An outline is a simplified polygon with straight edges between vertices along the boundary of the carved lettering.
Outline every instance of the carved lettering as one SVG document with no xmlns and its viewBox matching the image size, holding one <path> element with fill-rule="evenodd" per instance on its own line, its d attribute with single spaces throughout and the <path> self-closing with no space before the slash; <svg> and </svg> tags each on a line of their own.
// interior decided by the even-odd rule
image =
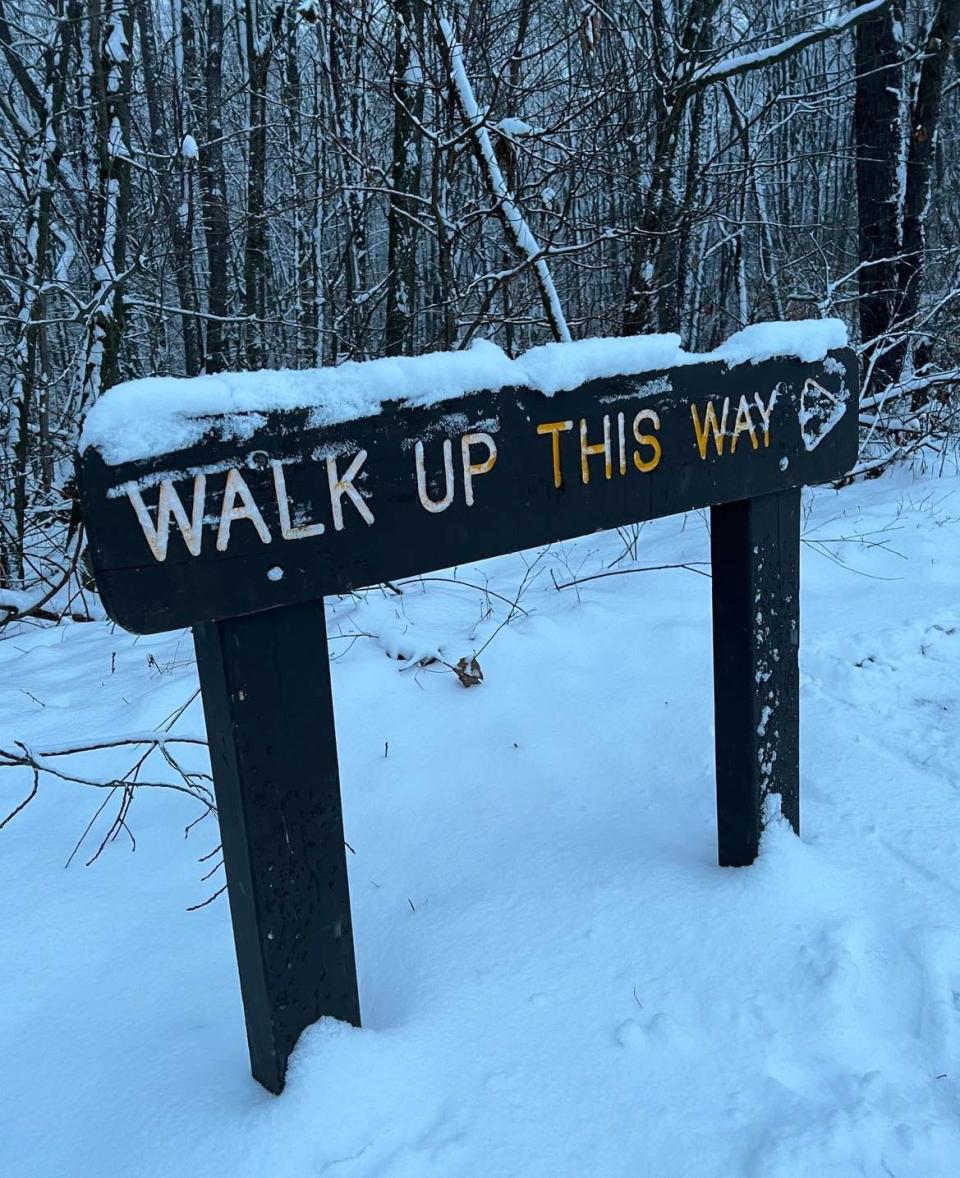
<svg viewBox="0 0 960 1178">
<path fill-rule="evenodd" d="M 236 468 L 229 468 L 224 491 L 216 544 L 217 551 L 227 550 L 233 521 L 247 519 L 253 524 L 261 541 L 266 544 L 271 542 L 270 532 L 254 500 L 246 481 Z"/>
<path fill-rule="evenodd" d="M 718 422 L 715 408 L 712 400 L 708 400 L 702 425 L 696 404 L 690 405 L 697 445 L 701 459 L 706 459 L 710 439 L 712 435 L 717 455 L 723 455 L 729 408 L 729 397 L 725 397 L 723 402 L 722 419 Z"/>
<path fill-rule="evenodd" d="M 641 409 L 635 416 L 633 424 L 633 431 L 635 439 L 638 445 L 652 448 L 653 454 L 649 459 L 642 459 L 638 451 L 634 451 L 633 458 L 636 469 L 642 473 L 653 471 L 659 465 L 662 454 L 661 444 L 658 438 L 652 434 L 640 433 L 640 427 L 645 422 L 650 422 L 654 430 L 658 430 L 662 427 L 659 416 L 653 409 Z"/>
<path fill-rule="evenodd" d="M 296 540 L 322 535 L 326 529 L 322 522 L 292 526 L 289 502 L 283 469 L 283 463 L 277 460 L 271 460 L 271 466 L 273 471 L 274 483 L 281 529 L 281 535 L 284 540 Z"/>
<path fill-rule="evenodd" d="M 755 401 L 761 417 L 763 432 L 764 447 L 769 447 L 770 441 L 770 428 L 772 413 L 778 397 L 778 387 L 775 387 L 771 392 L 769 400 L 765 407 L 759 393 L 755 394 Z"/>
<path fill-rule="evenodd" d="M 604 473 L 607 480 L 612 479 L 612 457 L 610 415 L 603 415 L 603 442 L 594 444 L 587 444 L 587 424 L 585 419 L 580 420 L 580 443 L 581 475 L 584 486 L 589 483 L 589 465 L 588 460 L 590 456 L 603 454 L 604 458 Z"/>
<path fill-rule="evenodd" d="M 328 455 L 326 462 L 334 527 L 338 531 L 342 531 L 345 527 L 342 506 L 342 497 L 346 494 L 368 526 L 374 524 L 374 517 L 363 497 L 354 485 L 353 480 L 357 478 L 367 455 L 367 450 L 360 450 L 344 474 L 340 476 L 337 470 L 336 458 Z"/>
<path fill-rule="evenodd" d="M 128 485 L 126 491 L 155 560 L 162 562 L 166 559 L 169 537 L 170 517 L 175 520 L 191 555 L 198 556 L 201 550 L 203 513 L 206 477 L 201 473 L 194 477 L 192 514 L 189 520 L 179 496 L 170 479 L 163 479 L 160 484 L 157 512 L 157 524 L 153 524 L 139 489 L 133 484 Z"/>
<path fill-rule="evenodd" d="M 424 457 L 424 447 L 422 441 L 417 441 L 415 447 L 415 464 L 418 495 L 420 503 L 428 512 L 437 513 L 444 511 L 453 501 L 455 489 L 452 455 L 452 442 L 448 439 L 444 439 L 442 447 L 445 484 L 445 495 L 439 500 L 432 500 L 428 493 Z"/>
<path fill-rule="evenodd" d="M 489 472 L 496 463 L 497 455 L 497 446 L 491 435 L 484 432 L 464 434 L 461 440 L 461 451 L 463 466 L 465 500 L 468 506 L 474 506 L 473 477 Z M 470 448 L 475 445 L 485 445 L 489 456 L 481 463 L 475 464 L 471 461 Z"/>
<path fill-rule="evenodd" d="M 750 411 L 750 405 L 745 395 L 741 395 L 737 410 L 733 433 L 731 438 L 730 453 L 735 453 L 739 436 L 745 432 L 749 434 L 753 450 L 757 449 L 759 444 L 755 431 Z"/>
<path fill-rule="evenodd" d="M 561 458 L 559 440 L 560 433 L 572 430 L 574 422 L 568 420 L 537 424 L 537 434 L 542 435 L 551 434 L 554 487 L 558 489 L 562 486 L 562 479 Z"/>
</svg>

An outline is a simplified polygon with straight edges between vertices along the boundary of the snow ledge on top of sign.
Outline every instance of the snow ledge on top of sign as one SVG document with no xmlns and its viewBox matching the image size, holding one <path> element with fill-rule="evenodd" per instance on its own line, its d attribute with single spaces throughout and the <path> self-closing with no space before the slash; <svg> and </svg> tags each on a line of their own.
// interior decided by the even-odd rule
<svg viewBox="0 0 960 1178">
<path fill-rule="evenodd" d="M 496 344 L 478 339 L 468 350 L 359 361 L 310 370 L 240 372 L 192 377 L 148 377 L 120 384 L 107 391 L 87 412 L 80 441 L 81 452 L 94 447 L 109 465 L 151 458 L 186 448 L 201 439 L 216 416 L 221 437 L 245 438 L 261 423 L 258 414 L 304 408 L 311 411 L 311 423 L 320 427 L 376 415 L 387 401 L 422 407 L 471 393 L 524 385 L 548 396 L 599 378 L 634 375 L 705 362 L 722 362 L 728 367 L 786 356 L 810 363 L 847 344 L 846 326 L 838 319 L 756 323 L 738 332 L 711 353 L 685 353 L 676 334 L 590 339 L 536 346 L 512 361 Z"/>
</svg>

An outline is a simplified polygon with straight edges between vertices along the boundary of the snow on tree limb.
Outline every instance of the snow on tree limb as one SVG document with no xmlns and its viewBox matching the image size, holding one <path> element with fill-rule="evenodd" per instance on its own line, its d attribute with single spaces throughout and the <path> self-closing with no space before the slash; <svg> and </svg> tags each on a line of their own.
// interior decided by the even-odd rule
<svg viewBox="0 0 960 1178">
<path fill-rule="evenodd" d="M 492 142 L 466 71 L 461 47 L 447 18 L 438 15 L 438 22 L 453 91 L 462 115 L 473 131 L 473 139 L 479 163 L 489 186 L 498 203 L 497 207 L 505 228 L 518 252 L 532 262 L 543 304 L 557 342 L 570 342 L 571 336 L 543 250 L 511 194 L 496 157 Z"/>
<path fill-rule="evenodd" d="M 720 81 L 783 61 L 810 46 L 832 38 L 853 27 L 888 5 L 891 0 L 871 0 L 848 12 L 776 44 L 750 53 L 731 56 L 695 71 L 683 85 L 685 90 L 697 90 Z"/>
</svg>

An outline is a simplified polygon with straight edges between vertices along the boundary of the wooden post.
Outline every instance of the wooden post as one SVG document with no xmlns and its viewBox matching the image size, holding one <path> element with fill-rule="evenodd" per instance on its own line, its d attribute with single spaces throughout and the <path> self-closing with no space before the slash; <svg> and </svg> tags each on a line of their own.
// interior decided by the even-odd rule
<svg viewBox="0 0 960 1178">
<path fill-rule="evenodd" d="M 711 508 L 711 534 L 718 841 L 720 866 L 740 866 L 752 863 L 757 855 L 766 796 L 780 794 L 784 814 L 799 833 L 799 595 L 800 489 L 792 489 Z"/>
<path fill-rule="evenodd" d="M 319 600 L 195 626 L 194 631 L 253 1076 L 274 1094 L 282 1091 L 287 1060 L 302 1029 L 326 1014 L 359 1026 L 360 1022 L 331 688 L 323 602 Z"/>
</svg>

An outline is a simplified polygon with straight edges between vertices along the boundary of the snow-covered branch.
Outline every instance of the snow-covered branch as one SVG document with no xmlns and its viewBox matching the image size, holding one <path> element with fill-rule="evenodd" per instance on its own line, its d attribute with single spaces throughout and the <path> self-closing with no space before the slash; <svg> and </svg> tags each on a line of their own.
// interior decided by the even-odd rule
<svg viewBox="0 0 960 1178">
<path fill-rule="evenodd" d="M 447 18 L 438 16 L 439 30 L 449 72 L 451 85 L 463 118 L 473 130 L 473 141 L 480 166 L 497 204 L 497 210 L 513 245 L 520 254 L 532 262 L 545 311 L 556 339 L 562 342 L 572 339 L 543 249 L 530 229 L 506 182 L 464 65 L 462 49 Z"/>
<path fill-rule="evenodd" d="M 717 62 L 700 68 L 681 84 L 686 91 L 694 91 L 721 81 L 784 61 L 805 49 L 818 43 L 836 37 L 889 5 L 890 0 L 869 0 L 869 2 L 771 46 L 745 54 L 732 55 Z"/>
</svg>

